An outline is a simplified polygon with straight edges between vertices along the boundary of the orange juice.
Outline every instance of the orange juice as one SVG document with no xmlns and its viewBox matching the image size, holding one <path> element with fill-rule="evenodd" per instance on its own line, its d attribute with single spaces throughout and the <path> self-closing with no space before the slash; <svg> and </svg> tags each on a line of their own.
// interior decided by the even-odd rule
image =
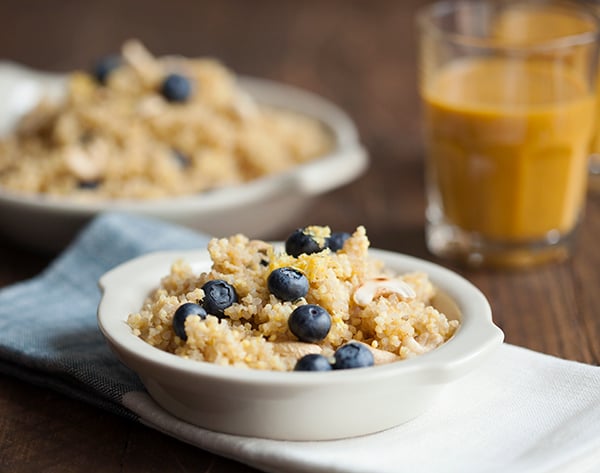
<svg viewBox="0 0 600 473">
<path fill-rule="evenodd" d="M 517 2 L 509 7 L 500 15 L 495 23 L 494 32 L 494 37 L 506 44 L 517 45 L 531 45 L 596 31 L 597 27 L 596 23 L 582 10 L 579 15 L 567 14 L 558 6 L 551 4 L 530 4 Z M 597 120 L 590 147 L 590 168 L 592 172 L 589 186 L 600 190 L 600 120 L 600 100 L 597 100 L 596 118 Z M 573 46 L 570 52 L 571 60 L 575 67 L 578 67 L 578 63 L 584 65 L 590 59 L 586 56 L 591 52 L 585 45 Z M 587 7 L 589 12 L 595 12 L 596 16 L 600 16 L 600 2 L 582 2 L 582 8 Z M 600 81 L 597 81 L 597 97 L 600 97 Z"/>
<path fill-rule="evenodd" d="M 520 242 L 547 239 L 552 231 L 558 236 L 569 233 L 577 223 L 585 195 L 589 144 L 593 131 L 596 99 L 584 82 L 567 67 L 542 59 L 512 60 L 501 58 L 470 58 L 459 60 L 444 67 L 424 86 L 425 124 L 431 185 L 436 188 L 443 214 L 450 224 L 493 241 Z"/>
<path fill-rule="evenodd" d="M 575 15 L 571 12 L 567 13 L 558 5 L 536 3 L 532 4 L 516 2 L 503 10 L 494 23 L 493 32 L 493 37 L 498 38 L 506 44 L 521 45 L 528 45 L 545 42 L 594 31 L 597 29 L 596 21 L 583 10 L 580 15 Z"/>
</svg>

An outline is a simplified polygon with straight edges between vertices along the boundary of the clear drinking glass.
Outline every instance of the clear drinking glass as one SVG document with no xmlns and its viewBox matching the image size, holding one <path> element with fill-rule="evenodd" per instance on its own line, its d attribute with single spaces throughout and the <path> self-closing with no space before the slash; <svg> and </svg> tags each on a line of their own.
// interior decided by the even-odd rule
<svg viewBox="0 0 600 473">
<path fill-rule="evenodd" d="M 424 111 L 424 137 L 426 148 L 426 184 L 427 192 L 426 237 L 431 253 L 475 265 L 515 267 L 562 259 L 569 255 L 584 206 L 590 148 L 596 121 L 596 74 L 598 62 L 598 21 L 593 13 L 577 2 L 549 1 L 474 1 L 443 1 L 429 6 L 419 12 L 420 48 L 420 90 Z"/>
</svg>

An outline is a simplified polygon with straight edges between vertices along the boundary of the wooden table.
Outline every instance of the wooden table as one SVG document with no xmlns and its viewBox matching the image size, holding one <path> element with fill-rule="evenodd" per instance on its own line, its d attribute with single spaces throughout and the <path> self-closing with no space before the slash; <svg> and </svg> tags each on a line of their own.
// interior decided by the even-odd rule
<svg viewBox="0 0 600 473">
<path fill-rule="evenodd" d="M 320 198 L 306 215 L 297 215 L 295 225 L 329 223 L 334 229 L 352 229 L 361 224 L 366 226 L 373 246 L 398 251 L 434 260 L 424 246 L 423 150 L 420 136 L 419 103 L 416 91 L 416 43 L 412 17 L 421 1 L 346 1 L 223 0 L 219 2 L 150 0 L 131 2 L 116 0 L 77 2 L 64 0 L 51 2 L 4 2 L 0 16 L 0 58 L 16 60 L 37 68 L 60 70 L 87 67 L 100 55 L 117 50 L 122 40 L 138 36 L 155 54 L 178 53 L 194 56 L 211 55 L 219 58 L 239 73 L 274 79 L 309 89 L 341 105 L 355 120 L 372 160 L 370 170 L 353 184 Z M 6 376 L 0 376 L 0 471 L 23 472 L 63 472 L 112 471 L 135 472 L 192 471 L 205 472 L 252 472 L 251 468 L 207 453 L 158 433 L 40 387 L 32 386 Z M 455 268 L 482 289 L 492 304 L 495 320 L 504 330 L 508 342 L 569 359 L 595 364 L 600 362 L 600 195 L 590 193 L 575 255 L 570 261 L 521 272 L 474 271 Z M 47 265 L 53 256 L 37 254 L 4 240 L 0 244 L 0 287 L 31 277 Z M 284 238 L 290 228 L 272 238 Z"/>
</svg>

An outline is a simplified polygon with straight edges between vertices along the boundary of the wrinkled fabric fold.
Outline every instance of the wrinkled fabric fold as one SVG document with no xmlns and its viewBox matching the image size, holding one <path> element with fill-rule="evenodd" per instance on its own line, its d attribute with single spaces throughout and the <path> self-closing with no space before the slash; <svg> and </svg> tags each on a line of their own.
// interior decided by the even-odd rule
<svg viewBox="0 0 600 473">
<path fill-rule="evenodd" d="M 99 277 L 113 267 L 136 256 L 165 249 L 190 249 L 205 246 L 209 238 L 186 229 L 165 225 L 156 221 L 123 214 L 107 214 L 96 219 L 85 228 L 72 244 L 37 277 L 0 290 L 0 370 L 35 384 L 46 386 L 73 397 L 97 404 L 119 414 L 137 418 L 130 411 L 122 407 L 121 398 L 125 392 L 144 389 L 137 377 L 117 360 L 108 347 L 97 326 L 96 313 L 101 294 L 98 285 Z"/>
</svg>

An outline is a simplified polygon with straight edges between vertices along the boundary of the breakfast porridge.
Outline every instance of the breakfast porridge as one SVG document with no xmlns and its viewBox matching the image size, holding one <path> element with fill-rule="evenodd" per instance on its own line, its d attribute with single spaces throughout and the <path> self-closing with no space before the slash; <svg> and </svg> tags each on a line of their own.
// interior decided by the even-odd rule
<svg viewBox="0 0 600 473">
<path fill-rule="evenodd" d="M 198 193 L 217 187 L 233 185 L 284 170 L 326 154 L 332 148 L 332 138 L 324 126 L 309 117 L 261 105 L 240 87 L 235 75 L 220 62 L 207 58 L 190 59 L 177 56 L 155 57 L 138 42 L 133 40 L 125 43 L 120 54 L 102 59 L 93 72 L 74 72 L 68 75 L 65 96 L 59 101 L 43 100 L 18 123 L 14 132 L 0 140 L 0 188 L 26 193 L 60 195 L 78 199 L 142 199 Z"/>
<path fill-rule="evenodd" d="M 458 328 L 459 322 L 448 318 L 430 304 L 436 290 L 426 274 L 421 272 L 394 274 L 379 261 L 369 255 L 369 241 L 364 227 L 358 227 L 353 234 L 331 232 L 330 227 L 310 226 L 294 231 L 285 242 L 285 250 L 263 241 L 249 239 L 243 235 L 211 240 L 207 249 L 213 263 L 210 270 L 197 274 L 186 261 L 174 261 L 170 272 L 147 299 L 140 311 L 129 315 L 127 321 L 134 334 L 155 347 L 188 359 L 249 368 L 286 371 L 296 370 L 315 371 L 361 367 L 411 358 L 434 349 L 448 340 Z"/>
</svg>

